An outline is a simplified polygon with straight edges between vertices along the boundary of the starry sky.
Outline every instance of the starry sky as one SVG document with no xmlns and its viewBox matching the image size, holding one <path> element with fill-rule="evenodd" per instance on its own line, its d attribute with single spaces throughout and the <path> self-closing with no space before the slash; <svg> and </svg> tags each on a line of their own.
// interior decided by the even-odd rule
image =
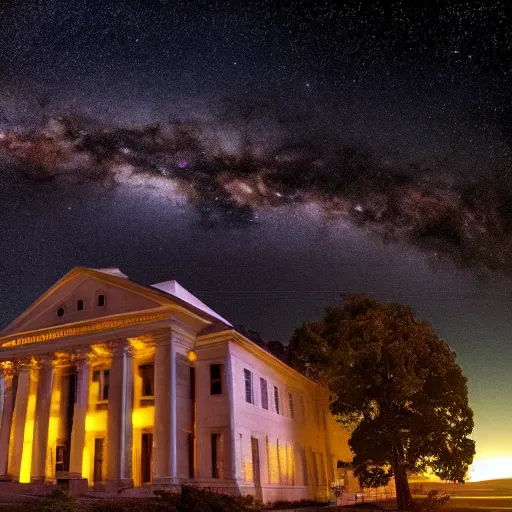
<svg viewBox="0 0 512 512">
<path fill-rule="evenodd" d="M 512 441 L 508 433 L 512 415 L 512 401 L 507 391 L 512 385 L 512 315 L 510 308 L 512 264 L 512 188 L 510 180 L 512 129 L 511 82 L 511 25 L 505 2 L 295 1 L 270 2 L 131 0 L 2 0 L 0 12 L 0 326 L 4 326 L 72 266 L 116 267 L 145 285 L 174 278 L 234 324 L 244 324 L 269 339 L 287 340 L 295 326 L 320 317 L 325 306 L 340 303 L 341 292 L 364 292 L 383 300 L 410 304 L 454 348 L 469 380 L 470 400 L 475 412 L 477 457 L 474 476 L 511 476 Z"/>
</svg>

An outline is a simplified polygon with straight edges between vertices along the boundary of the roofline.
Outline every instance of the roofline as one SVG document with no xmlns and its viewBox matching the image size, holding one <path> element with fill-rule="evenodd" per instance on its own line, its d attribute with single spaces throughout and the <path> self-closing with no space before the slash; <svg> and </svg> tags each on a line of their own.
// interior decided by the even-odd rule
<svg viewBox="0 0 512 512">
<path fill-rule="evenodd" d="M 216 333 L 202 335 L 197 337 L 197 341 L 203 340 L 208 341 L 209 339 L 214 340 L 218 337 L 218 341 L 226 341 L 226 333 L 232 334 L 230 340 L 247 349 L 252 353 L 261 359 L 280 370 L 283 370 L 295 378 L 306 382 L 311 386 L 327 391 L 327 389 L 304 375 L 293 368 L 246 337 L 244 336 L 234 329 L 227 329 Z"/>
<path fill-rule="evenodd" d="M 174 303 L 207 324 L 225 324 L 213 316 L 180 298 L 150 286 L 144 285 L 130 279 L 120 277 L 105 273 L 101 271 L 79 266 L 74 268 L 68 272 L 58 280 L 44 292 L 25 310 L 8 324 L 0 333 L 0 337 L 4 337 L 16 332 L 16 326 L 50 295 L 75 277 L 82 275 L 92 277 L 96 279 L 140 294 L 157 302 L 161 305 L 169 305 L 169 302 Z M 166 299 L 166 303 L 162 303 L 162 298 Z"/>
</svg>

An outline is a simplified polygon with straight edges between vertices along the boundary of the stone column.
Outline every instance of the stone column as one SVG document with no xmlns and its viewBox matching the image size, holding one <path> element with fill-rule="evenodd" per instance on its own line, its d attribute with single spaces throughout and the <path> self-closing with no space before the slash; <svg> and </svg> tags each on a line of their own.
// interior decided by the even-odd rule
<svg viewBox="0 0 512 512">
<path fill-rule="evenodd" d="M 23 361 L 18 364 L 18 379 L 14 410 L 12 420 L 9 449 L 8 473 L 14 481 L 18 481 L 20 476 L 22 454 L 23 450 L 25 425 L 29 395 L 30 377 L 30 370 L 28 362 Z"/>
<path fill-rule="evenodd" d="M 131 348 L 126 340 L 116 340 L 109 343 L 109 347 L 112 351 L 112 362 L 110 374 L 108 409 L 107 478 L 110 483 L 114 483 L 119 486 L 133 486 L 132 471 L 132 444 L 133 440 L 132 427 L 133 365 Z"/>
<path fill-rule="evenodd" d="M 83 354 L 76 358 L 77 375 L 76 388 L 76 401 L 74 405 L 70 452 L 69 472 L 77 477 L 82 477 L 82 468 L 85 439 L 86 418 L 88 410 L 89 378 L 89 367 L 87 355 Z"/>
<path fill-rule="evenodd" d="M 37 358 L 40 365 L 39 374 L 39 378 L 37 386 L 37 391 L 36 406 L 34 422 L 33 447 L 31 469 L 31 481 L 44 483 L 46 470 L 46 462 L 48 443 L 48 432 L 53 379 L 53 375 L 54 371 L 51 357 L 47 356 Z"/>
<path fill-rule="evenodd" d="M 10 436 L 12 420 L 14 399 L 13 392 L 13 365 L 7 362 L 2 364 L 2 371 L 4 382 L 3 406 L 0 427 L 0 476 L 7 476 Z"/>
<path fill-rule="evenodd" d="M 176 424 L 176 346 L 169 331 L 165 336 L 159 336 L 156 340 L 155 363 L 155 411 L 154 444 L 154 471 L 154 481 L 173 483 L 177 476 Z"/>
</svg>

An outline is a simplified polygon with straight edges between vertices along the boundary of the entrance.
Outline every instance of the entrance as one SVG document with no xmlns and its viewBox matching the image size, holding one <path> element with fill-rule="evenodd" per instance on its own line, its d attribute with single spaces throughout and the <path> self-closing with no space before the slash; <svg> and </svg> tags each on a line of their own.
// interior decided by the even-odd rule
<svg viewBox="0 0 512 512">
<path fill-rule="evenodd" d="M 151 482 L 152 453 L 153 437 L 153 433 L 142 433 L 141 452 L 141 483 L 143 484 Z"/>
<path fill-rule="evenodd" d="M 93 482 L 103 482 L 103 461 L 104 439 L 102 438 L 95 438 L 94 455 L 94 469 Z"/>
</svg>

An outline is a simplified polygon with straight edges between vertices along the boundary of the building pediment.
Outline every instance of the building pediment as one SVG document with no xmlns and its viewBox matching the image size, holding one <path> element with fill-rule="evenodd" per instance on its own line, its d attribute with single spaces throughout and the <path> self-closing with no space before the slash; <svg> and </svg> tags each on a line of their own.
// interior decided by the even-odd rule
<svg viewBox="0 0 512 512">
<path fill-rule="evenodd" d="M 106 330 L 121 329 L 143 323 L 158 321 L 170 316 L 191 317 L 198 327 L 202 328 L 212 323 L 204 314 L 180 299 L 156 289 L 144 286 L 129 280 L 117 270 L 96 270 L 78 267 L 68 273 L 50 288 L 0 334 L 0 344 L 3 348 L 81 335 L 98 333 Z"/>
</svg>

